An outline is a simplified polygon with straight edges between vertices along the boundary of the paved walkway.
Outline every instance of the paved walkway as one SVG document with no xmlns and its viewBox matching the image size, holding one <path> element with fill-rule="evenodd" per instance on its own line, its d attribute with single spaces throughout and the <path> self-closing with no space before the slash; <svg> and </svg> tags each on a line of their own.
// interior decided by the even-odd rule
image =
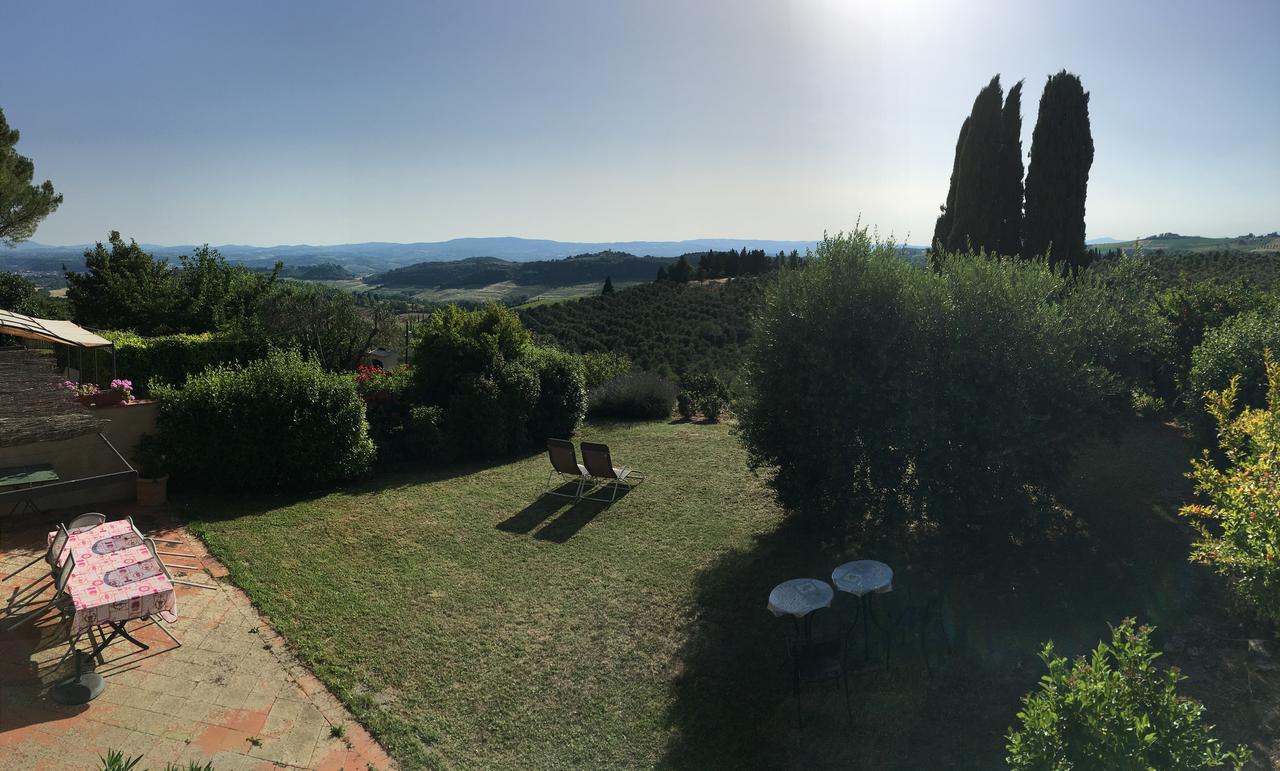
<svg viewBox="0 0 1280 771">
<path fill-rule="evenodd" d="M 199 569 L 172 569 L 173 577 L 214 587 L 177 586 L 178 622 L 169 626 L 180 647 L 150 622 L 131 621 L 130 632 L 152 648 L 142 652 L 123 639 L 111 643 L 96 670 L 105 677 L 106 689 L 96 700 L 79 707 L 58 706 L 48 698 L 49 687 L 74 670 L 65 635 L 56 636 L 57 614 L 8 633 L 0 632 L 0 769 L 97 768 L 100 756 L 113 749 L 144 758 L 137 769 L 162 769 L 166 763 L 211 762 L 218 771 L 279 768 L 340 769 L 394 768 L 392 761 L 316 678 L 296 661 L 281 638 L 251 605 L 246 595 L 227 581 L 225 568 L 209 555 L 199 540 L 166 516 L 133 507 L 99 507 L 112 520 L 131 514 L 143 533 L 183 542 L 163 549 L 195 556 L 191 558 L 166 557 L 165 562 Z M 0 519 L 0 578 L 44 552 L 45 535 L 59 519 L 56 512 L 40 523 L 18 526 L 10 519 Z M 43 561 L 0 584 L 0 626 L 7 626 L 11 597 L 42 577 Z"/>
</svg>

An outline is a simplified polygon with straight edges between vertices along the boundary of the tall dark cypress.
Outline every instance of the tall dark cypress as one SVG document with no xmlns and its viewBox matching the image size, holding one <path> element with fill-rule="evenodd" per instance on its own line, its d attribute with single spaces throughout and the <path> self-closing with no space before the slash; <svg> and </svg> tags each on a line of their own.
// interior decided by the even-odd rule
<svg viewBox="0 0 1280 771">
<path fill-rule="evenodd" d="M 1085 263 L 1085 205 L 1088 177 L 1094 154 L 1088 111 L 1088 95 L 1077 76 L 1064 70 L 1048 79 L 1040 103 L 1037 121 L 1034 131 L 1026 182 L 1023 230 L 1023 255 L 1028 257 L 1049 254 L 1050 263 L 1056 270 L 1077 272 Z"/>
<path fill-rule="evenodd" d="M 1003 94 L 997 74 L 978 95 L 974 102 L 964 142 L 957 159 L 957 182 L 951 229 L 946 241 L 948 251 L 994 251 L 998 247 L 1000 230 L 998 197 L 999 167 Z"/>
<path fill-rule="evenodd" d="M 995 249 L 1000 255 L 1013 256 L 1021 254 L 1021 236 L 1023 213 L 1023 163 L 1022 159 L 1020 103 L 1021 99 L 1022 81 L 1018 81 L 1008 92 L 1002 112 L 998 194 L 1000 225 L 998 244 Z"/>
<path fill-rule="evenodd" d="M 933 238 L 930 245 L 933 259 L 937 261 L 940 252 L 945 251 L 948 237 L 952 226 L 956 194 L 957 178 L 961 149 L 964 143 L 969 125 L 969 120 L 967 116 L 961 126 L 957 141 L 949 187 L 945 205 L 941 207 L 941 211 L 936 223 Z"/>
</svg>

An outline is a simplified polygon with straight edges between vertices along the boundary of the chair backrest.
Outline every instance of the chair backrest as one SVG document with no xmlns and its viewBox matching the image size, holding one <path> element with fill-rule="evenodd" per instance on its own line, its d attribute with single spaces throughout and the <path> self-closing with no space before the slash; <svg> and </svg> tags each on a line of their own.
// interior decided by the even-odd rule
<svg viewBox="0 0 1280 771">
<path fill-rule="evenodd" d="M 56 533 L 48 548 L 45 559 L 51 568 L 56 568 L 58 559 L 66 545 L 69 536 L 67 528 L 63 524 L 58 524 Z"/>
<path fill-rule="evenodd" d="M 546 441 L 551 463 L 555 471 L 565 474 L 580 475 L 580 470 L 578 466 L 576 453 L 572 442 L 560 439 L 550 438 Z"/>
<path fill-rule="evenodd" d="M 608 446 L 600 443 L 582 442 L 581 447 L 584 465 L 593 477 L 614 479 L 618 477 L 614 470 Z"/>
<path fill-rule="evenodd" d="M 106 521 L 106 516 L 97 512 L 78 515 L 67 526 L 68 531 L 83 527 L 95 527 L 102 524 Z"/>
<path fill-rule="evenodd" d="M 59 571 L 55 580 L 55 586 L 58 596 L 64 593 L 67 582 L 71 576 L 75 568 L 75 560 L 73 554 L 68 553 Z"/>
</svg>

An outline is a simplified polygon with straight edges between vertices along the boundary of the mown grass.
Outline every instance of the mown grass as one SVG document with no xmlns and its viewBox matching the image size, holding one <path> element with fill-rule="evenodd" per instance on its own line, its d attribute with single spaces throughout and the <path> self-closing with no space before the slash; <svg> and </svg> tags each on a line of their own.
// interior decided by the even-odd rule
<svg viewBox="0 0 1280 771">
<path fill-rule="evenodd" d="M 1274 739 L 1257 727 L 1240 694 L 1260 686 L 1229 665 L 1229 630 L 1213 580 L 1186 561 L 1186 532 L 1173 514 L 1188 490 L 1182 475 L 1192 448 L 1176 430 L 1153 423 L 1136 423 L 1083 458 L 1060 497 L 1068 533 L 1054 539 L 986 550 L 960 544 L 909 553 L 892 543 L 837 541 L 786 522 L 725 425 L 649 423 L 587 425 L 581 436 L 610 443 L 617 460 L 649 472 L 650 481 L 612 505 L 539 498 L 548 464 L 540 454 L 492 466 L 392 474 L 350 489 L 312 498 L 205 498 L 184 502 L 193 526 L 305 660 L 404 765 L 482 768 L 731 767 L 993 768 L 1002 765 L 1004 733 L 1041 671 L 1034 652 L 1050 636 L 1070 655 L 1105 637 L 1106 624 L 1131 614 L 1160 625 L 1157 642 L 1173 642 L 1182 653 L 1170 657 L 1192 675 L 1189 691 L 1205 701 L 1224 738 L 1268 748 Z M 953 655 L 932 679 L 917 657 L 900 650 L 891 669 L 876 668 L 854 675 L 854 725 L 847 726 L 838 693 L 819 690 L 805 696 L 806 728 L 798 732 L 783 651 L 784 625 L 764 610 L 769 588 L 801 574 L 824 579 L 840 561 L 861 557 L 882 558 L 899 570 L 899 585 L 888 601 L 904 595 L 913 565 L 923 559 L 946 580 Z"/>
<path fill-rule="evenodd" d="M 722 550 L 748 548 L 753 536 L 776 525 L 779 513 L 745 471 L 742 453 L 724 426 L 639 424 L 588 427 L 582 436 L 609 442 L 617 460 L 652 474 L 643 486 L 612 505 L 539 499 L 548 466 L 542 454 L 488 468 L 388 475 L 368 484 L 313 499 L 209 499 L 186 505 L 194 526 L 303 657 L 403 763 L 475 767 L 652 765 L 664 752 L 671 682 L 679 672 L 678 651 L 694 611 L 692 587 L 699 572 Z"/>
</svg>

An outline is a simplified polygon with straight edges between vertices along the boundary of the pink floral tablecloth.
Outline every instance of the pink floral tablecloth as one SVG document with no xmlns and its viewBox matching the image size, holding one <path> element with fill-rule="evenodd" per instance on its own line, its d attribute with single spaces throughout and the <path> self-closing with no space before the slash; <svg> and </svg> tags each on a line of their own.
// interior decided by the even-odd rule
<svg viewBox="0 0 1280 771">
<path fill-rule="evenodd" d="M 174 587 L 132 525 L 125 519 L 70 533 L 64 554 L 69 553 L 75 556 L 75 567 L 65 587 L 75 609 L 69 633 L 73 639 L 91 627 L 112 622 L 121 622 L 155 614 L 171 622 L 176 621 L 176 599 Z"/>
</svg>

